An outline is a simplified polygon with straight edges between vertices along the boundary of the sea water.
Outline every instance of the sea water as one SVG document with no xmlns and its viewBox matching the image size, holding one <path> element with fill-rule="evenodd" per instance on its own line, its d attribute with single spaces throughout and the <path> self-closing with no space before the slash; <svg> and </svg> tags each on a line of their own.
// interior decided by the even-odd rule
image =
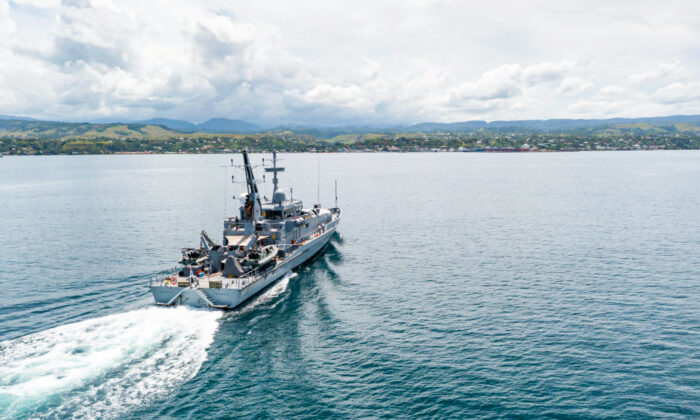
<svg viewBox="0 0 700 420">
<path fill-rule="evenodd" d="M 414 417 L 567 417 L 580 418 L 699 417 L 700 411 L 700 152 L 693 151 L 567 153 L 283 154 L 281 183 L 309 206 L 317 200 L 317 167 L 320 171 L 320 203 L 334 205 L 333 180 L 338 180 L 342 218 L 338 232 L 324 252 L 291 277 L 275 285 L 238 310 L 228 312 L 155 307 L 146 286 L 149 276 L 167 272 L 179 258 L 180 247 L 196 246 L 201 228 L 218 240 L 224 216 L 237 212 L 233 198 L 243 192 L 241 173 L 225 166 L 234 155 L 165 155 L 10 157 L 0 160 L 0 418 L 142 418 L 166 416 L 177 418 Z M 269 197 L 273 189 L 269 180 L 259 188 Z"/>
</svg>

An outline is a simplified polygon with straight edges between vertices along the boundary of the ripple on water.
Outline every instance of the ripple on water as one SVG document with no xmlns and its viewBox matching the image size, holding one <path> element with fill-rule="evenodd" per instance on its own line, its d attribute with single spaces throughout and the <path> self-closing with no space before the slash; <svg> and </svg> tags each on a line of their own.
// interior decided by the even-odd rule
<svg viewBox="0 0 700 420">
<path fill-rule="evenodd" d="M 303 418 L 530 417 L 579 418 L 700 417 L 700 194 L 700 152 L 616 153 L 557 154 L 286 154 L 284 185 L 293 185 L 295 197 L 315 197 L 317 159 L 329 179 L 338 179 L 343 217 L 340 236 L 294 279 L 277 284 L 242 309 L 215 316 L 205 312 L 145 312 L 124 310 L 148 301 L 145 276 L 171 266 L 182 246 L 195 245 L 200 229 L 218 233 L 224 208 L 219 180 L 225 156 L 86 156 L 5 159 L 0 168 L 2 184 L 0 239 L 3 275 L 13 278 L 0 303 L 0 338 L 25 337 L 1 343 L 0 415 L 208 418 Z M 59 360 L 52 365 L 31 347 L 35 346 Z M 141 319 L 139 313 L 157 321 L 153 324 Z"/>
</svg>

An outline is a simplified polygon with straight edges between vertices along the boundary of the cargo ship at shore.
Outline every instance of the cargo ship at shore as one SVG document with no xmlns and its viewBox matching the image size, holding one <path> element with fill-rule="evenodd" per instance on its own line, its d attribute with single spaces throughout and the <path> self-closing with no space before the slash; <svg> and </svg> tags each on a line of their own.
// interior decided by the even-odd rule
<svg viewBox="0 0 700 420">
<path fill-rule="evenodd" d="M 253 170 L 247 151 L 243 150 L 243 167 L 247 192 L 241 199 L 239 214 L 224 221 L 222 244 L 216 243 L 202 230 L 199 248 L 183 248 L 179 268 L 170 274 L 151 279 L 149 287 L 157 304 L 164 306 L 183 305 L 224 309 L 236 308 L 275 282 L 292 274 L 293 270 L 321 251 L 335 233 L 340 220 L 341 212 L 337 205 L 332 208 L 324 208 L 318 203 L 311 208 L 304 208 L 302 201 L 294 199 L 278 186 L 278 173 L 285 169 L 277 166 L 277 157 L 274 151 L 272 165 L 264 170 L 273 174 L 273 190 L 272 199 L 268 201 L 259 193 Z"/>
</svg>

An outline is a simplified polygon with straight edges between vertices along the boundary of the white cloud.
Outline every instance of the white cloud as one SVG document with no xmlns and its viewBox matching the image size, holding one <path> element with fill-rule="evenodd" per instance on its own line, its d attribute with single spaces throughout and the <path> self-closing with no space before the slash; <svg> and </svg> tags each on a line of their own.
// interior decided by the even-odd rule
<svg viewBox="0 0 700 420">
<path fill-rule="evenodd" d="M 634 84 L 658 81 L 670 78 L 676 79 L 688 77 L 688 71 L 680 63 L 659 63 L 650 69 L 643 72 L 630 75 L 627 79 Z"/>
<path fill-rule="evenodd" d="M 590 88 L 593 86 L 593 83 L 581 77 L 574 76 L 570 76 L 563 79 L 559 85 L 558 92 L 565 94 L 572 94 L 580 92 Z"/>
<path fill-rule="evenodd" d="M 578 5 L 575 9 L 551 0 L 529 3 L 501 1 L 486 3 L 417 0 L 378 2 L 272 2 L 169 0 L 0 0 L 0 105 L 0 114 L 29 115 L 42 118 L 83 120 L 109 117 L 135 119 L 163 116 L 199 121 L 220 115 L 264 124 L 297 123 L 337 124 L 500 119 L 650 115 L 700 112 L 699 75 L 700 4 L 672 1 L 663 5 L 649 1 L 601 7 Z"/>
<path fill-rule="evenodd" d="M 546 62 L 530 66 L 523 69 L 523 78 L 530 84 L 535 84 L 545 82 L 553 82 L 561 79 L 574 67 L 575 63 L 568 61 L 563 61 L 561 62 Z"/>
<path fill-rule="evenodd" d="M 653 98 L 662 103 L 673 104 L 700 100 L 700 82 L 694 82 L 692 83 L 674 83 L 658 90 L 654 93 Z"/>
<path fill-rule="evenodd" d="M 38 8 L 53 8 L 57 7 L 61 4 L 61 0 L 12 0 L 13 4 L 22 6 L 22 5 L 35 7 Z"/>
<path fill-rule="evenodd" d="M 488 100 L 508 98 L 521 94 L 523 81 L 522 79 L 523 73 L 522 68 L 518 65 L 505 65 L 489 71 L 481 75 L 476 81 L 465 84 L 455 93 L 453 100 L 457 101 L 474 99 L 479 100 Z"/>
<path fill-rule="evenodd" d="M 610 85 L 604 87 L 600 90 L 600 94 L 606 96 L 619 96 L 624 94 L 625 90 L 624 88 L 618 85 Z"/>
</svg>

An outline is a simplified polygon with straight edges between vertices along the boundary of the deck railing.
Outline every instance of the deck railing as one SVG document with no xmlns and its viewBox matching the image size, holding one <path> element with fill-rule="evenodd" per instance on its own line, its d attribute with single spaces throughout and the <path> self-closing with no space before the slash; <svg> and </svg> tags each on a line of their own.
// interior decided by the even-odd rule
<svg viewBox="0 0 700 420">
<path fill-rule="evenodd" d="M 178 276 L 179 267 L 173 267 L 170 269 L 166 271 L 168 272 L 155 275 L 149 276 L 149 286 L 155 286 L 162 285 L 173 276 Z"/>
<path fill-rule="evenodd" d="M 221 288 L 235 288 L 239 290 L 243 290 L 257 281 L 259 276 L 269 270 L 269 267 L 262 270 L 259 268 L 248 272 L 242 277 L 233 278 L 221 277 L 222 284 Z M 149 277 L 149 286 L 154 287 L 161 286 L 174 287 L 178 287 L 178 283 L 172 284 L 169 280 L 174 277 L 177 279 L 180 278 L 178 274 L 179 270 L 178 266 L 173 268 L 169 269 L 167 274 L 162 274 L 154 275 Z"/>
<path fill-rule="evenodd" d="M 277 266 L 270 265 L 261 269 L 257 268 L 251 271 L 246 272 L 244 276 L 235 278 L 229 278 L 221 276 L 222 281 L 221 288 L 243 290 L 255 283 L 265 274 L 270 271 L 274 267 L 278 268 L 288 263 L 292 258 L 288 258 L 285 262 Z M 149 282 L 149 286 L 159 286 L 178 287 L 178 285 L 170 283 L 169 279 L 175 276 L 177 279 L 180 267 L 174 267 L 166 272 L 168 274 L 160 274 L 150 277 Z M 303 243 L 287 244 L 283 244 L 288 246 L 287 251 L 292 256 L 300 245 L 306 243 L 319 239 L 330 232 L 323 227 L 318 227 Z"/>
</svg>

